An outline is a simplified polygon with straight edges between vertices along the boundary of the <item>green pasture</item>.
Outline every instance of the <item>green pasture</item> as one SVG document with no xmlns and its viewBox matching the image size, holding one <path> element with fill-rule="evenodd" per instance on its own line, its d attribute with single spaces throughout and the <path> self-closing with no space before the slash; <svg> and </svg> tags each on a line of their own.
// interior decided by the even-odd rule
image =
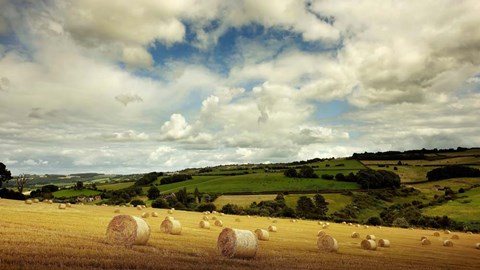
<svg viewBox="0 0 480 270">
<path fill-rule="evenodd" d="M 108 191 L 113 190 L 118 190 L 130 187 L 134 185 L 134 182 L 122 182 L 120 183 L 102 184 L 97 185 L 97 188 L 100 190 L 104 190 L 104 189 Z"/>
<path fill-rule="evenodd" d="M 65 197 L 70 198 L 68 197 L 86 196 L 93 196 L 101 194 L 101 192 L 99 191 L 92 190 L 88 189 L 76 190 L 71 189 L 68 189 L 64 190 L 60 190 L 53 193 L 53 196 L 57 198 L 61 197 Z"/>
</svg>

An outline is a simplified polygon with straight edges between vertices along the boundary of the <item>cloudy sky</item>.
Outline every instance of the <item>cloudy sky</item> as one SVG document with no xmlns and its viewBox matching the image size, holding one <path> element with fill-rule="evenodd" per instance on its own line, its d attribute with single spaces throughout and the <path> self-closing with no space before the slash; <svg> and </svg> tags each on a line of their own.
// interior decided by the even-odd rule
<svg viewBox="0 0 480 270">
<path fill-rule="evenodd" d="M 232 163 L 250 163 L 292 161 L 317 157 L 348 156 L 355 152 L 480 146 L 480 0 L 369 1 L 233 0 L 54 1 L 0 0 L 0 160 L 14 173 L 60 173 L 83 172 L 137 173 Z"/>
</svg>

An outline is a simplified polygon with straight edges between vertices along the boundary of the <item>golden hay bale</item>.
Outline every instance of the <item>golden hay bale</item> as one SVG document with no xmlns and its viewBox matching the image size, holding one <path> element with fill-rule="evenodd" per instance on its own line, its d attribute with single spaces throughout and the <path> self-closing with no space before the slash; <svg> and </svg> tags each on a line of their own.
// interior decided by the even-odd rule
<svg viewBox="0 0 480 270">
<path fill-rule="evenodd" d="M 142 210 L 142 209 L 141 205 L 137 205 L 136 209 L 138 210 Z"/>
<path fill-rule="evenodd" d="M 360 225 L 358 224 L 356 224 L 355 227 L 360 227 Z"/>
<path fill-rule="evenodd" d="M 413 230 L 413 227 L 410 227 L 409 230 Z"/>
<path fill-rule="evenodd" d="M 235 221 L 237 222 L 241 222 L 240 218 L 236 218 Z"/>
<path fill-rule="evenodd" d="M 378 246 L 381 247 L 390 247 L 390 243 L 389 240 L 385 239 L 380 239 L 378 242 Z"/>
<path fill-rule="evenodd" d="M 64 203 L 58 205 L 60 206 L 57 208 L 62 209 L 66 209 L 67 208 L 66 204 L 62 204 Z"/>
<path fill-rule="evenodd" d="M 362 240 L 361 245 L 362 248 L 366 250 L 376 250 L 377 246 L 374 240 Z"/>
<path fill-rule="evenodd" d="M 175 235 L 180 235 L 181 233 L 182 228 L 181 223 L 177 220 L 164 220 L 161 224 L 160 228 L 163 233 Z"/>
<path fill-rule="evenodd" d="M 433 235 L 437 237 L 441 236 L 440 235 L 440 233 L 438 232 L 434 232 Z"/>
<path fill-rule="evenodd" d="M 480 243 L 476 243 L 475 245 L 476 249 L 480 249 Z"/>
<path fill-rule="evenodd" d="M 298 221 L 296 219 L 292 219 L 291 218 L 290 222 L 294 223 Z"/>
<path fill-rule="evenodd" d="M 326 235 L 317 239 L 317 246 L 321 251 L 326 252 L 337 252 L 338 250 L 338 243 L 336 239 L 329 235 Z"/>
<path fill-rule="evenodd" d="M 275 219 L 271 221 L 273 222 L 271 223 L 275 223 L 279 222 Z"/>
<path fill-rule="evenodd" d="M 443 245 L 449 247 L 453 247 L 453 242 L 450 240 L 445 240 L 444 242 L 443 240 Z"/>
<path fill-rule="evenodd" d="M 254 258 L 257 252 L 258 246 L 258 242 L 256 237 L 253 232 L 246 230 L 233 229 L 229 228 L 225 228 L 219 235 L 217 242 L 217 248 L 221 255 L 231 258 L 238 258 L 249 259 Z"/>
<path fill-rule="evenodd" d="M 322 230 L 319 230 L 317 234 L 317 237 L 322 237 L 326 235 L 326 232 Z"/>
<path fill-rule="evenodd" d="M 120 213 L 120 209 L 116 208 L 114 211 L 114 213 Z"/>
<path fill-rule="evenodd" d="M 41 202 L 45 203 L 48 203 L 48 199 L 45 199 Z"/>
<path fill-rule="evenodd" d="M 348 226 L 352 226 L 353 224 L 352 223 L 348 223 Z"/>
<path fill-rule="evenodd" d="M 212 213 L 209 211 L 205 211 L 205 215 L 209 215 Z M 172 208 L 171 210 L 173 211 L 175 209 Z"/>
<path fill-rule="evenodd" d="M 375 240 L 376 239 L 375 235 L 367 235 L 366 238 L 368 240 Z"/>
<path fill-rule="evenodd" d="M 175 220 L 175 218 L 170 216 L 166 216 L 164 220 L 171 220 L 171 221 Z"/>
<path fill-rule="evenodd" d="M 217 217 L 216 216 L 212 216 L 211 220 L 217 220 Z"/>
<path fill-rule="evenodd" d="M 53 200 L 48 200 L 48 204 L 53 204 Z"/>
<path fill-rule="evenodd" d="M 269 220 L 272 220 L 272 218 L 270 217 L 266 218 Z"/>
<path fill-rule="evenodd" d="M 72 204 L 70 203 L 66 203 L 66 207 L 71 208 L 72 206 Z"/>
<path fill-rule="evenodd" d="M 34 198 L 33 203 L 39 203 L 39 200 L 37 199 L 35 199 Z"/>
<path fill-rule="evenodd" d="M 151 215 L 153 217 L 158 217 L 158 213 L 156 212 L 152 212 Z"/>
<path fill-rule="evenodd" d="M 28 199 L 26 201 L 25 199 L 25 204 L 27 204 L 31 205 L 33 203 L 32 200 Z"/>
<path fill-rule="evenodd" d="M 268 231 L 271 232 L 277 232 L 277 227 L 272 225 L 268 227 Z"/>
<path fill-rule="evenodd" d="M 224 213 L 220 213 L 220 216 L 224 216 L 225 214 Z"/>
<path fill-rule="evenodd" d="M 344 221 L 341 223 L 344 225 L 348 224 Z"/>
<path fill-rule="evenodd" d="M 199 224 L 200 228 L 206 229 L 210 229 L 210 223 L 208 221 L 202 220 Z"/>
<path fill-rule="evenodd" d="M 143 218 L 147 218 L 151 215 L 147 212 L 143 212 L 145 213 L 142 213 L 141 217 Z"/>
<path fill-rule="evenodd" d="M 146 208 L 146 205 L 141 205 L 142 209 Z"/>
<path fill-rule="evenodd" d="M 209 220 L 208 216 L 203 216 L 203 218 L 201 218 L 205 221 L 208 221 Z"/>
<path fill-rule="evenodd" d="M 261 229 L 256 229 L 255 232 L 256 235 L 258 240 L 268 241 L 269 239 L 269 232 L 267 230 Z"/>
<path fill-rule="evenodd" d="M 169 209 L 171 210 L 168 210 L 169 215 L 170 214 L 173 214 L 173 210 Z"/>
<path fill-rule="evenodd" d="M 328 226 L 331 224 L 327 222 L 328 223 L 324 223 Z"/>
<path fill-rule="evenodd" d="M 467 234 L 472 235 L 470 234 L 474 234 L 470 231 L 467 231 Z"/>
<path fill-rule="evenodd" d="M 323 229 L 327 229 L 329 226 L 330 225 L 324 224 L 322 227 Z"/>
<path fill-rule="evenodd" d="M 364 225 L 364 228 L 367 229 L 370 227 L 368 225 Z"/>
<path fill-rule="evenodd" d="M 318 221 L 318 225 L 323 225 L 324 223 L 322 221 Z"/>
<path fill-rule="evenodd" d="M 431 245 L 431 241 L 429 239 L 425 238 L 421 240 L 421 244 L 424 245 Z"/>
<path fill-rule="evenodd" d="M 444 234 L 450 234 L 452 232 L 448 230 L 446 230 L 445 229 Z"/>
<path fill-rule="evenodd" d="M 351 235 L 352 238 L 360 238 L 360 234 L 357 232 L 353 232 Z"/>
<path fill-rule="evenodd" d="M 459 235 L 455 235 L 457 234 L 453 235 L 452 235 L 451 239 L 458 240 L 459 240 Z"/>
<path fill-rule="evenodd" d="M 220 220 L 216 220 L 214 224 L 216 226 L 223 227 L 223 222 Z"/>
<path fill-rule="evenodd" d="M 106 234 L 107 242 L 112 244 L 116 244 L 128 246 L 137 245 L 145 245 L 149 239 L 150 233 L 150 228 L 148 224 L 142 219 L 138 217 L 127 215 L 117 215 L 112 219 L 108 225 Z"/>
<path fill-rule="evenodd" d="M 216 211 L 212 211 L 212 214 L 218 214 L 218 212 Z"/>
</svg>

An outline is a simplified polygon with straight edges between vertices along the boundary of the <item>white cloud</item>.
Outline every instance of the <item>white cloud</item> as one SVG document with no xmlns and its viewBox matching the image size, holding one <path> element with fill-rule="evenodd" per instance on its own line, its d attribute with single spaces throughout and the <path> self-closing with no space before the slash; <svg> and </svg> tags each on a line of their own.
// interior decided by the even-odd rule
<svg viewBox="0 0 480 270">
<path fill-rule="evenodd" d="M 187 123 L 184 117 L 180 114 L 172 114 L 169 121 L 167 121 L 162 125 L 161 130 L 161 138 L 165 140 L 173 140 L 184 139 L 190 136 L 192 131 L 192 127 Z"/>
<path fill-rule="evenodd" d="M 163 158 L 163 157 L 168 155 L 168 156 L 176 150 L 168 146 L 160 146 L 154 151 L 150 153 L 149 158 L 150 161 L 158 161 L 158 160 Z"/>
<path fill-rule="evenodd" d="M 130 93 L 128 94 L 123 94 L 115 96 L 115 99 L 119 102 L 126 106 L 130 103 L 137 102 L 143 102 L 143 100 L 139 95 Z"/>
</svg>

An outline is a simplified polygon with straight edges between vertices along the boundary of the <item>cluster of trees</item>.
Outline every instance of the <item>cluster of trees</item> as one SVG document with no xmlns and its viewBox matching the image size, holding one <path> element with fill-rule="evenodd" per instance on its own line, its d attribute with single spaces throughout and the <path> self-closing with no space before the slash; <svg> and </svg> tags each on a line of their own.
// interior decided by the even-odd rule
<svg viewBox="0 0 480 270">
<path fill-rule="evenodd" d="M 151 172 L 144 175 L 134 183 L 137 186 L 147 186 L 159 178 L 157 177 L 161 177 L 165 174 L 162 172 Z"/>
<path fill-rule="evenodd" d="M 318 178 L 318 175 L 316 174 L 311 166 L 304 165 L 298 171 L 294 168 L 289 168 L 283 172 L 286 177 L 295 178 Z"/>
<path fill-rule="evenodd" d="M 137 196 L 143 195 L 143 191 L 141 187 L 133 186 L 128 188 L 119 190 L 114 190 L 105 192 L 102 194 L 102 198 L 105 199 L 103 202 L 104 203 L 112 205 L 119 205 L 126 204 L 132 201 L 133 198 Z"/>
<path fill-rule="evenodd" d="M 58 191 L 59 189 L 59 187 L 55 185 L 50 184 L 48 185 L 43 186 L 39 189 L 38 189 L 31 191 L 30 196 L 33 197 L 41 197 L 45 199 L 49 199 L 53 198 L 53 194 L 51 193 Z"/>
<path fill-rule="evenodd" d="M 452 166 L 447 166 L 439 168 L 434 169 L 428 172 L 427 175 L 427 179 L 430 181 L 446 179 L 452 178 L 467 177 L 480 177 L 480 170 L 478 169 L 465 166 L 457 165 L 450 165 Z"/>
<path fill-rule="evenodd" d="M 193 179 L 191 175 L 183 174 L 177 174 L 175 175 L 174 175 L 162 178 L 160 181 L 160 183 L 161 185 L 173 183 L 180 182 Z"/>
<path fill-rule="evenodd" d="M 170 208 L 172 207 L 176 209 L 187 210 L 208 211 L 212 211 L 217 209 L 213 203 L 213 201 L 219 196 L 215 193 L 202 193 L 196 187 L 194 193 L 188 193 L 186 188 L 181 189 L 176 192 L 171 194 L 161 195 L 157 187 L 152 186 L 148 191 L 147 195 L 149 199 L 154 200 L 152 203 L 152 207 L 157 208 Z"/>
</svg>

